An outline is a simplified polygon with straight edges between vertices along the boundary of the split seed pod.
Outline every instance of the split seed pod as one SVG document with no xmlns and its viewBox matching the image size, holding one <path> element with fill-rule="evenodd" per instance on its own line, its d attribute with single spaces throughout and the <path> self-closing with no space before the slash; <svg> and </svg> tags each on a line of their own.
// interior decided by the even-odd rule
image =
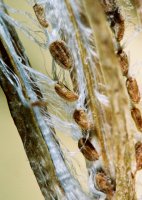
<svg viewBox="0 0 142 200">
<path fill-rule="evenodd" d="M 132 107 L 131 114 L 133 119 L 138 130 L 142 132 L 142 118 L 141 113 L 139 109 L 134 107 L 133 109 Z"/>
<path fill-rule="evenodd" d="M 113 196 L 115 190 L 115 186 L 112 180 L 103 172 L 97 172 L 97 174 L 95 176 L 95 180 L 97 188 L 101 191 L 105 193 L 106 193 L 109 198 Z"/>
<path fill-rule="evenodd" d="M 70 102 L 76 101 L 78 99 L 78 95 L 74 92 L 68 89 L 65 85 L 61 83 L 57 83 L 55 86 L 55 90 L 59 96 L 66 100 Z"/>
<path fill-rule="evenodd" d="M 39 4 L 35 4 L 33 7 L 35 14 L 39 22 L 42 27 L 47 28 L 49 24 L 48 23 L 46 19 L 45 12 L 45 11 L 42 5 Z"/>
<path fill-rule="evenodd" d="M 86 159 L 90 161 L 95 161 L 99 159 L 99 155 L 96 150 L 92 144 L 89 140 L 86 140 L 86 138 L 81 138 L 78 142 L 78 146 L 80 150 Z"/>
<path fill-rule="evenodd" d="M 120 50 L 117 52 L 117 53 L 120 64 L 121 69 L 124 76 L 127 76 L 128 72 L 128 70 L 129 64 L 127 55 L 124 51 Z"/>
<path fill-rule="evenodd" d="M 140 94 L 137 83 L 136 79 L 132 78 L 133 77 L 129 77 L 126 82 L 126 86 L 131 99 L 134 103 L 139 103 L 140 99 Z"/>
<path fill-rule="evenodd" d="M 137 170 L 141 170 L 142 168 L 142 143 L 141 142 L 137 142 L 135 146 L 135 147 L 136 158 Z"/>
<path fill-rule="evenodd" d="M 70 50 L 64 41 L 57 41 L 59 40 L 52 42 L 49 47 L 49 50 L 52 56 L 55 60 L 59 66 L 67 70 L 71 69 L 74 65 L 74 62 L 73 57 L 70 51 Z"/>
<path fill-rule="evenodd" d="M 93 127 L 89 120 L 88 119 L 87 113 L 84 113 L 86 112 L 82 109 L 76 109 L 74 112 L 73 117 L 76 123 L 84 130 L 88 130 L 92 128 Z"/>
</svg>

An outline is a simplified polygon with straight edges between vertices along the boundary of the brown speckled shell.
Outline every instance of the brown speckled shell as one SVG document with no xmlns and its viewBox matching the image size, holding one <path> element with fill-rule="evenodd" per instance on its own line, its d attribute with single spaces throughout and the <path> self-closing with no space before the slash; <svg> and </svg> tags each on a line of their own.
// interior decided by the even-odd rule
<svg viewBox="0 0 142 200">
<path fill-rule="evenodd" d="M 43 6 L 39 4 L 35 4 L 33 7 L 35 14 L 39 22 L 42 27 L 47 28 L 48 27 L 48 23 L 45 16 L 45 12 Z"/>
<path fill-rule="evenodd" d="M 125 23 L 123 18 L 121 15 L 121 21 L 118 25 L 117 38 L 117 39 L 119 42 L 123 39 L 125 28 Z"/>
<path fill-rule="evenodd" d="M 78 146 L 80 150 L 86 159 L 90 161 L 95 161 L 99 159 L 99 155 L 96 150 L 92 144 L 89 140 L 86 140 L 86 138 L 81 138 L 78 142 Z"/>
<path fill-rule="evenodd" d="M 134 103 L 139 103 L 140 99 L 140 94 L 137 83 L 136 79 L 135 79 L 131 77 L 129 77 L 128 79 L 127 77 L 126 85 L 129 95 L 131 99 Z"/>
<path fill-rule="evenodd" d="M 74 92 L 70 90 L 64 85 L 61 83 L 57 83 L 55 86 L 55 90 L 59 96 L 66 100 L 70 102 L 76 101 L 78 99 L 78 95 Z"/>
<path fill-rule="evenodd" d="M 137 108 L 132 108 L 131 110 L 131 114 L 136 126 L 138 130 L 142 132 L 142 118 L 140 110 Z"/>
<path fill-rule="evenodd" d="M 84 130 L 88 130 L 93 128 L 93 126 L 88 119 L 87 113 L 82 109 L 76 109 L 73 114 L 73 117 L 75 121 L 80 127 L 80 128 Z"/>
<path fill-rule="evenodd" d="M 142 143 L 141 142 L 137 142 L 135 145 L 136 158 L 137 170 L 138 170 L 142 169 Z"/>
<path fill-rule="evenodd" d="M 49 50 L 52 56 L 55 60 L 59 66 L 67 70 L 71 69 L 74 65 L 74 62 L 73 57 L 68 47 L 64 41 L 55 41 L 51 43 L 49 47 Z"/>
<path fill-rule="evenodd" d="M 111 179 L 103 172 L 97 172 L 95 176 L 95 180 L 97 188 L 101 191 L 107 194 L 108 197 L 112 197 L 114 193 L 115 189 L 115 187 Z"/>
<path fill-rule="evenodd" d="M 118 53 L 117 53 L 120 64 L 121 69 L 124 76 L 127 76 L 129 67 L 129 64 L 127 54 L 123 51 L 118 51 Z"/>
</svg>

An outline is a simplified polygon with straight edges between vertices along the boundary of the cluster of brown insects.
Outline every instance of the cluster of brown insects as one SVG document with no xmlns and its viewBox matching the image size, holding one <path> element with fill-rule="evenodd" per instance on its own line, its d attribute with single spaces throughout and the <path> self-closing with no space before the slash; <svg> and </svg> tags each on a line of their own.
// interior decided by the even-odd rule
<svg viewBox="0 0 142 200">
<path fill-rule="evenodd" d="M 126 86 L 129 96 L 131 103 L 131 115 L 134 121 L 137 128 L 141 133 L 142 131 L 142 118 L 140 110 L 135 106 L 140 102 L 141 96 L 140 98 L 140 93 L 136 79 L 130 76 L 129 75 L 129 63 L 127 54 L 124 52 L 120 44 L 120 42 L 122 39 L 124 34 L 125 28 L 124 18 L 121 13 L 118 7 L 111 8 L 111 10 L 109 10 L 110 6 L 108 6 L 108 10 L 105 12 L 110 22 L 110 26 L 114 32 L 116 39 L 118 48 L 117 53 L 118 58 L 120 63 L 120 65 L 122 72 L 123 76 L 127 77 L 126 78 Z M 137 169 L 135 170 L 138 170 L 142 168 L 142 142 L 138 141 L 135 145 L 135 149 L 136 157 Z M 117 31 L 115 31 L 116 27 L 117 25 Z"/>
<path fill-rule="evenodd" d="M 52 43 L 51 44 L 49 48 L 51 54 L 54 59 L 58 64 L 58 65 L 67 70 L 72 68 L 74 65 L 73 58 L 71 53 L 65 42 L 61 41 L 56 41 Z M 94 161 L 99 160 L 99 155 L 95 148 L 90 141 L 90 140 L 84 137 L 78 140 L 78 146 L 80 150 L 84 156 L 88 161 Z M 96 177 L 96 183 L 99 190 L 106 193 L 108 197 L 109 196 L 112 196 L 114 192 L 114 186 L 111 182 L 109 178 L 103 171 L 100 174 L 99 170 L 96 174 L 95 179 Z M 81 108 L 79 109 L 75 109 L 74 114 L 73 112 L 73 117 L 75 121 L 80 127 L 82 130 L 87 131 L 91 130 L 94 126 L 93 125 L 88 119 L 87 113 L 82 109 Z M 78 95 L 72 91 L 67 88 L 63 83 L 57 83 L 55 86 L 55 90 L 60 97 L 70 102 L 76 101 L 78 99 Z"/>
<path fill-rule="evenodd" d="M 121 13 L 118 7 L 116 7 L 107 10 L 107 6 L 105 12 L 116 39 L 118 48 L 116 54 L 120 63 L 122 73 L 126 78 L 126 86 L 131 103 L 131 114 L 136 126 L 138 130 L 142 132 L 142 118 L 141 113 L 139 109 L 136 105 L 140 103 L 140 94 L 138 86 L 136 79 L 129 75 L 129 65 L 128 56 L 122 48 L 120 44 L 124 34 L 125 28 L 124 18 Z M 49 49 L 52 56 L 59 66 L 66 70 L 70 70 L 74 66 L 74 62 L 73 57 L 68 47 L 65 42 L 61 40 L 62 41 L 55 41 L 50 44 Z M 104 171 L 98 171 L 95 176 L 96 187 L 97 186 L 99 190 L 106 193 L 108 197 L 113 196 L 115 189 L 115 185 L 110 178 L 106 175 Z M 80 150 L 84 156 L 88 161 L 94 161 L 99 160 L 99 155 L 95 148 L 92 144 L 90 140 L 83 137 L 78 142 L 78 146 Z M 87 131 L 93 129 L 93 125 L 88 119 L 87 113 L 82 109 L 76 109 L 73 114 L 73 117 L 75 121 L 80 127 L 83 130 Z M 70 102 L 77 101 L 79 97 L 75 92 L 67 88 L 63 83 L 60 82 L 55 85 L 55 90 L 58 95 L 65 100 Z M 35 5 L 34 8 L 37 18 L 42 26 L 46 28 L 48 24 L 45 18 L 44 10 L 41 5 Z M 142 142 L 138 141 L 135 145 L 136 161 L 137 165 L 136 166 L 136 170 L 142 169 Z"/>
</svg>

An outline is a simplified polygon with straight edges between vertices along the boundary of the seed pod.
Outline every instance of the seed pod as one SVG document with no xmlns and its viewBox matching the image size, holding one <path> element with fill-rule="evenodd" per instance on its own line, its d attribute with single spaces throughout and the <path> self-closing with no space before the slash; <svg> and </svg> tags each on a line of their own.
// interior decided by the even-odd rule
<svg viewBox="0 0 142 200">
<path fill-rule="evenodd" d="M 76 101 L 78 99 L 78 95 L 72 91 L 68 89 L 65 85 L 61 83 L 57 83 L 55 86 L 55 90 L 59 96 L 66 100 L 70 102 Z"/>
<path fill-rule="evenodd" d="M 120 64 L 121 69 L 124 76 L 127 76 L 128 72 L 128 70 L 129 64 L 127 55 L 124 51 L 120 50 L 119 49 L 118 53 L 117 53 Z"/>
<path fill-rule="evenodd" d="M 48 27 L 48 23 L 46 19 L 45 12 L 43 6 L 39 4 L 35 4 L 33 7 L 35 14 L 41 26 L 44 26 L 42 27 L 47 28 Z"/>
<path fill-rule="evenodd" d="M 74 62 L 73 57 L 68 47 L 64 41 L 55 41 L 51 43 L 49 47 L 49 50 L 51 54 L 59 66 L 63 68 L 68 70 L 72 68 L 71 67 L 75 66 L 74 65 Z"/>
<path fill-rule="evenodd" d="M 129 77 L 126 82 L 126 86 L 131 99 L 134 103 L 139 103 L 140 99 L 140 94 L 137 83 L 136 79 L 132 78 L 133 77 Z"/>
<path fill-rule="evenodd" d="M 95 180 L 97 188 L 101 191 L 107 194 L 107 197 L 112 197 L 114 193 L 115 189 L 115 186 L 112 180 L 103 172 L 97 172 L 95 176 Z"/>
<path fill-rule="evenodd" d="M 87 113 L 85 113 L 83 109 L 76 109 L 74 112 L 73 117 L 77 124 L 84 130 L 88 130 L 92 128 L 93 128 L 93 127 L 89 120 L 88 121 Z"/>
<path fill-rule="evenodd" d="M 141 142 L 137 142 L 135 146 L 136 160 L 137 170 L 141 170 L 142 168 L 142 143 Z"/>
<path fill-rule="evenodd" d="M 90 161 L 95 161 L 99 159 L 99 156 L 96 150 L 92 144 L 89 140 L 86 140 L 86 138 L 81 138 L 78 142 L 78 146 L 80 150 L 86 159 Z"/>
<path fill-rule="evenodd" d="M 139 109 L 135 107 L 131 109 L 131 114 L 136 126 L 138 130 L 142 132 L 142 117 Z"/>
</svg>

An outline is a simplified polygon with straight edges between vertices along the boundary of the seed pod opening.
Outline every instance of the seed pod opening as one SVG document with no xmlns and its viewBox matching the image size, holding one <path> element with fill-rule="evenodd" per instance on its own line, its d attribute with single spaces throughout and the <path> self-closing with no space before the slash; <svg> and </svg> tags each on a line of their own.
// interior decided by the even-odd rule
<svg viewBox="0 0 142 200">
<path fill-rule="evenodd" d="M 73 117 L 76 123 L 84 130 L 88 130 L 93 128 L 93 126 L 89 120 L 88 119 L 87 113 L 82 109 L 76 109 L 74 112 Z"/>
<path fill-rule="evenodd" d="M 45 11 L 42 5 L 38 4 L 35 4 L 33 7 L 35 14 L 41 26 L 44 26 L 42 27 L 47 28 L 48 27 L 48 23 L 46 19 L 45 12 Z"/>
<path fill-rule="evenodd" d="M 107 194 L 108 199 L 114 195 L 115 190 L 115 186 L 112 180 L 103 172 L 97 172 L 95 176 L 96 187 L 101 191 Z"/>
<path fill-rule="evenodd" d="M 138 130 L 142 132 L 142 118 L 140 110 L 137 108 L 132 108 L 131 110 L 131 114 L 136 126 Z"/>
<path fill-rule="evenodd" d="M 121 51 L 117 51 L 119 52 L 117 53 L 120 64 L 121 69 L 124 76 L 127 76 L 128 72 L 129 64 L 127 55 L 124 51 L 120 50 Z"/>
<path fill-rule="evenodd" d="M 59 84 L 58 82 L 55 86 L 55 90 L 59 96 L 66 100 L 70 102 L 76 101 L 78 99 L 78 95 L 74 92 L 70 90 L 63 84 L 59 82 Z"/>
<path fill-rule="evenodd" d="M 59 66 L 67 70 L 71 69 L 74 66 L 74 62 L 73 57 L 68 47 L 64 41 L 55 41 L 51 43 L 49 47 L 49 50 L 52 56 Z"/>
<path fill-rule="evenodd" d="M 142 143 L 141 142 L 137 142 L 135 145 L 136 161 L 136 164 L 137 170 L 141 170 L 142 168 Z"/>
<path fill-rule="evenodd" d="M 90 161 L 95 161 L 99 159 L 99 155 L 96 150 L 95 148 L 89 140 L 86 140 L 86 138 L 81 138 L 78 142 L 78 146 L 80 150 L 86 159 Z"/>
<path fill-rule="evenodd" d="M 140 94 L 137 83 L 136 79 L 135 79 L 131 77 L 129 77 L 126 82 L 126 85 L 129 95 L 131 99 L 134 103 L 139 103 L 140 99 Z"/>
</svg>

